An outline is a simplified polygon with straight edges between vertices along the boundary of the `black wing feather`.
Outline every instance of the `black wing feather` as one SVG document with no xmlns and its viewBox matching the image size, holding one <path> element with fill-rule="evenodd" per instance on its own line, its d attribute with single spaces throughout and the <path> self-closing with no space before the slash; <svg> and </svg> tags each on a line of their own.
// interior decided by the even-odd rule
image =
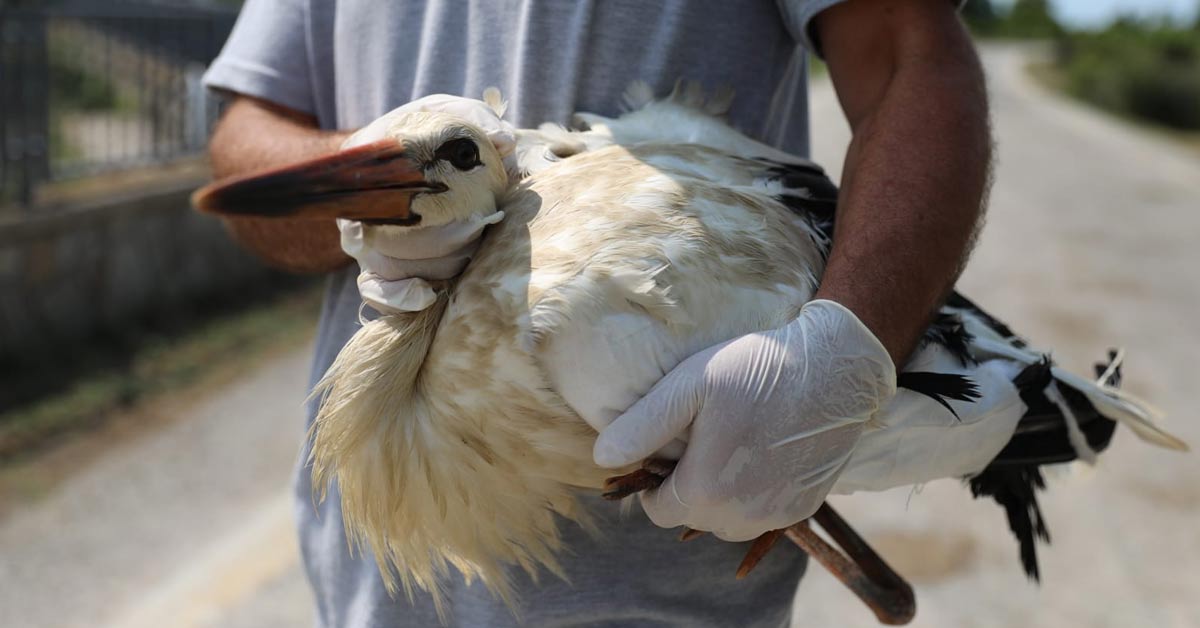
<svg viewBox="0 0 1200 628">
<path fill-rule="evenodd" d="M 1010 529 L 1018 540 L 1022 565 L 1027 575 L 1034 581 L 1040 581 L 1035 542 L 1039 539 L 1049 544 L 1050 536 L 1037 500 L 1036 491 L 1044 489 L 1045 483 L 1037 465 L 1016 467 L 990 467 L 968 481 L 974 497 L 990 497 L 1005 509 Z"/>
<path fill-rule="evenodd" d="M 978 386 L 974 381 L 964 375 L 915 371 L 900 373 L 897 377 L 897 386 L 922 394 L 934 400 L 948 410 L 957 420 L 958 416 L 946 399 L 961 401 L 974 401 L 980 398 Z"/>
</svg>

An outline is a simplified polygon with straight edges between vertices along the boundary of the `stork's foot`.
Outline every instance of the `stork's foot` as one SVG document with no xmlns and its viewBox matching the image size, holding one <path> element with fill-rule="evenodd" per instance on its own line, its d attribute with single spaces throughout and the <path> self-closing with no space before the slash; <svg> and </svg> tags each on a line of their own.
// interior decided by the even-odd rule
<svg viewBox="0 0 1200 628">
<path fill-rule="evenodd" d="M 602 496 L 606 499 L 613 500 L 619 500 L 642 491 L 657 488 L 670 474 L 674 467 L 674 461 L 658 459 L 649 459 L 643 463 L 642 468 L 625 475 L 610 477 L 605 480 Z"/>
<path fill-rule="evenodd" d="M 736 579 L 744 579 L 774 546 L 779 537 L 783 535 L 784 530 L 774 530 L 763 533 L 755 540 L 740 564 L 736 573 Z"/>
<path fill-rule="evenodd" d="M 840 551 L 816 533 L 805 520 L 785 529 L 766 532 L 753 542 L 736 573 L 737 579 L 745 578 L 774 546 L 781 536 L 785 536 L 828 570 L 861 599 L 874 613 L 880 622 L 887 625 L 903 625 L 911 621 L 915 614 L 915 598 L 911 586 L 901 577 L 826 503 L 821 506 L 811 519 L 816 521 L 842 550 Z M 643 464 L 643 468 L 626 475 L 606 479 L 603 496 L 608 499 L 620 499 L 641 491 L 659 487 L 674 467 L 673 461 L 651 460 Z M 688 541 L 703 535 L 702 531 L 685 528 L 679 541 Z"/>
</svg>

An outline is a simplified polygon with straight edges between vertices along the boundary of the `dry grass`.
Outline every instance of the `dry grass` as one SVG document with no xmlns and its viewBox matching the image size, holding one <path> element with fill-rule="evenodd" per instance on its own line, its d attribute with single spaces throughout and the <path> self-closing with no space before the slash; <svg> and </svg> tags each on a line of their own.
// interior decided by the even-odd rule
<svg viewBox="0 0 1200 628">
<path fill-rule="evenodd" d="M 99 367 L 77 378 L 72 384 L 53 394 L 0 412 L 0 468 L 53 447 L 65 439 L 97 430 L 119 415 L 129 415 L 140 405 L 153 402 L 163 396 L 198 387 L 207 387 L 229 381 L 259 365 L 266 358 L 282 350 L 307 342 L 313 332 L 320 299 L 320 287 L 313 286 L 280 295 L 237 312 L 199 321 L 188 330 L 170 335 L 146 335 L 119 362 Z"/>
</svg>

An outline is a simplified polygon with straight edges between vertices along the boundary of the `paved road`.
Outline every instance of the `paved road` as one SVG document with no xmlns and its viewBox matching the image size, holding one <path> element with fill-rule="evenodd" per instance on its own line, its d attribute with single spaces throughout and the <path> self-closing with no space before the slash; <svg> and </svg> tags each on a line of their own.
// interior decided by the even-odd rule
<svg viewBox="0 0 1200 628">
<path fill-rule="evenodd" d="M 286 484 L 299 433 L 307 350 L 296 350 L 194 408 L 160 431 L 124 444 L 71 479 L 40 504 L 0 520 L 0 626 L 124 626 L 275 627 L 306 625 L 311 604 L 297 563 Z M 1127 387 L 1159 403 L 1171 415 L 1175 432 L 1200 446 L 1199 398 L 1192 360 L 1200 342 L 1200 249 L 1200 159 L 1176 146 L 1043 92 L 1024 77 L 1019 56 L 1012 49 L 996 48 L 986 51 L 999 145 L 997 180 L 988 226 L 961 287 L 1030 338 L 1054 347 L 1059 362 L 1084 372 L 1110 343 L 1128 347 Z M 999 508 L 972 500 L 957 482 L 947 480 L 914 490 L 838 499 L 837 506 L 916 587 L 920 606 L 915 627 L 1050 626 L 1200 626 L 1200 456 L 1156 451 L 1123 432 L 1096 469 L 1074 468 L 1055 476 L 1042 502 L 1056 540 L 1042 555 L 1043 586 L 1025 582 Z M 796 626 L 876 626 L 872 616 L 817 566 L 798 591 Z M 821 84 L 813 94 L 816 158 L 836 173 L 848 135 L 828 85 Z"/>
<path fill-rule="evenodd" d="M 1125 387 L 1159 404 L 1170 416 L 1170 428 L 1194 446 L 1200 446 L 1200 400 L 1194 366 L 1200 342 L 1200 249 L 1200 161 L 1196 155 L 1083 107 L 1048 94 L 1025 78 L 1022 57 L 1012 48 L 988 48 L 986 55 L 999 160 L 987 228 L 959 287 L 1038 344 L 1053 348 L 1058 362 L 1085 374 L 1108 345 L 1128 348 Z M 1200 457 L 1151 449 L 1123 430 L 1095 469 L 1073 467 L 1053 478 L 1042 502 L 1055 543 L 1041 553 L 1042 587 L 1025 582 L 999 507 L 972 500 L 957 481 L 940 481 L 923 488 L 839 499 L 835 505 L 916 586 L 919 608 L 914 627 L 1200 627 Z M 818 567 L 799 589 L 796 626 L 876 626 L 872 616 Z M 814 95 L 815 158 L 837 172 L 848 136 L 827 86 Z"/>
<path fill-rule="evenodd" d="M 0 626 L 7 628 L 63 628 L 109 626 L 114 628 L 275 627 L 306 625 L 312 604 L 300 575 L 287 484 L 304 424 L 299 402 L 305 397 L 309 349 L 303 337 L 295 350 L 271 360 L 252 375 L 201 400 L 181 398 L 146 409 L 143 423 L 162 427 L 122 442 L 86 465 L 35 506 L 15 510 L 0 522 Z M 156 417 L 156 413 L 177 413 L 169 421 Z"/>
</svg>

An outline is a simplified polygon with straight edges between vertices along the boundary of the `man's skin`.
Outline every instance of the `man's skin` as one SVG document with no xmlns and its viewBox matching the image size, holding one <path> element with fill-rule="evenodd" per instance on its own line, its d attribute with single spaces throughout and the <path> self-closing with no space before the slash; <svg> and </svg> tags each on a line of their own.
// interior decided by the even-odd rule
<svg viewBox="0 0 1200 628">
<path fill-rule="evenodd" d="M 214 178 L 218 179 L 284 165 L 337 151 L 350 132 L 320 130 L 314 117 L 262 100 L 239 95 L 232 100 L 211 138 L 209 148 Z M 271 265 L 297 273 L 326 273 L 345 266 L 352 260 L 340 247 L 340 235 L 335 223 L 306 220 L 287 221 L 278 219 L 226 218 L 224 222 L 237 242 Z"/>
<path fill-rule="evenodd" d="M 981 215 L 991 152 L 985 85 L 979 60 L 951 1 L 942 0 L 852 0 L 823 11 L 813 23 L 839 99 L 854 134 L 845 161 L 834 244 L 817 297 L 837 301 L 853 311 L 881 341 L 897 365 L 902 364 L 960 272 Z M 215 176 L 223 177 L 289 163 L 335 151 L 348 134 L 318 130 L 314 118 L 259 100 L 240 96 L 231 104 L 209 145 Z M 234 238 L 272 264 L 298 272 L 330 272 L 347 264 L 334 223 L 228 220 Z"/>
<path fill-rule="evenodd" d="M 852 139 L 845 159 L 833 248 L 816 297 L 834 300 L 854 312 L 885 346 L 898 368 L 914 347 L 930 317 L 951 290 L 961 270 L 982 212 L 990 168 L 991 146 L 985 83 L 978 57 L 952 3 L 944 0 L 856 0 L 833 6 L 817 16 L 815 26 L 839 100 L 852 128 Z"/>
</svg>

